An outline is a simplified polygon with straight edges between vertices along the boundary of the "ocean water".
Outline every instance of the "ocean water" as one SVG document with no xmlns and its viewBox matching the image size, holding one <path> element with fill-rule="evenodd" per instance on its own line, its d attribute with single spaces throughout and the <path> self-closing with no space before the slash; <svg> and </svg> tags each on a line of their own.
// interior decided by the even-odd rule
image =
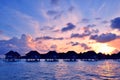
<svg viewBox="0 0 120 80">
<path fill-rule="evenodd" d="M 61 60 L 58 62 L 44 62 L 43 60 L 40 62 L 27 62 L 23 61 L 17 62 L 8 62 L 0 61 L 0 80 L 120 80 L 120 62 L 111 60 L 98 61 L 94 62 L 82 61 L 79 60 L 78 62 L 65 62 Z"/>
</svg>

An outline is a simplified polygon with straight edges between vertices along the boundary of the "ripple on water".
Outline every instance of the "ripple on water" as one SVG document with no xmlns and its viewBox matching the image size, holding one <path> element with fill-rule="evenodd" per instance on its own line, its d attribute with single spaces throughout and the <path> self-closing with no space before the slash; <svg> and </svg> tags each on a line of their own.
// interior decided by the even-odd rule
<svg viewBox="0 0 120 80">
<path fill-rule="evenodd" d="M 109 60 L 108 61 L 92 62 L 81 61 L 73 63 L 74 62 L 59 62 L 55 63 L 41 62 L 43 61 L 36 63 L 32 63 L 20 62 L 12 63 L 0 62 L 0 65 L 3 65 L 0 68 L 0 80 L 119 80 L 120 78 L 120 62 L 117 62 Z M 6 76 L 7 74 L 7 78 Z"/>
</svg>

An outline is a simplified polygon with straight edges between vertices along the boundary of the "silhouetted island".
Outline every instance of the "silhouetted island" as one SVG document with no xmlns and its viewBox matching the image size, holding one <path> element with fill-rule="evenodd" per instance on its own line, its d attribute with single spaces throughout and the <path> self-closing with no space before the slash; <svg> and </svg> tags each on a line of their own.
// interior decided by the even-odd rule
<svg viewBox="0 0 120 80">
<path fill-rule="evenodd" d="M 41 60 L 39 59 L 45 59 L 45 61 L 50 62 L 55 62 L 60 60 L 58 59 L 63 59 L 65 61 L 70 62 L 77 61 L 77 59 L 79 59 L 83 61 L 95 61 L 107 59 L 115 59 L 119 60 L 120 58 L 120 52 L 119 52 L 115 54 L 109 55 L 108 53 L 107 55 L 102 53 L 97 53 L 94 51 L 89 51 L 81 53 L 77 53 L 74 51 L 69 51 L 65 53 L 58 53 L 55 51 L 49 51 L 48 53 L 44 54 L 40 54 L 39 52 L 35 51 L 31 51 L 26 54 L 24 55 L 26 56 L 22 56 L 17 52 L 13 51 L 9 51 L 9 52 L 5 54 L 5 61 L 13 62 L 15 61 L 19 61 L 21 59 L 26 59 L 27 62 L 37 62 Z"/>
</svg>

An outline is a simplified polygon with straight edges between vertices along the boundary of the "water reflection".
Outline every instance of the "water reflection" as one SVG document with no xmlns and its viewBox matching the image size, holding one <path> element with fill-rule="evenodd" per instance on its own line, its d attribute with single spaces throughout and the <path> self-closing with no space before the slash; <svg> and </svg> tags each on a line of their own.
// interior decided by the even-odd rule
<svg viewBox="0 0 120 80">
<path fill-rule="evenodd" d="M 98 65 L 96 70 L 96 74 L 97 74 L 103 79 L 115 80 L 119 80 L 120 76 L 120 74 L 118 72 L 120 69 L 116 69 L 119 67 L 118 62 L 116 65 L 116 62 L 112 60 L 107 61 L 109 60 L 107 60 L 105 61 L 101 64 Z"/>
<path fill-rule="evenodd" d="M 55 66 L 55 76 L 57 80 L 61 80 L 66 79 L 66 80 L 70 77 L 69 76 L 70 71 L 68 67 L 69 67 L 63 60 L 59 60 L 61 61 Z"/>
<path fill-rule="evenodd" d="M 58 62 L 41 62 L 43 61 L 36 63 L 28 63 L 24 62 L 14 63 L 10 63 L 0 62 L 1 67 L 0 68 L 0 80 L 120 80 L 120 73 L 119 75 L 120 69 L 120 62 L 112 61 L 113 60 L 100 61 L 94 62 L 80 61 L 80 60 L 77 62 L 65 62 L 61 60 Z M 7 77 L 5 76 L 8 75 Z"/>
<path fill-rule="evenodd" d="M 69 62 L 71 63 L 62 62 L 57 64 L 56 67 L 56 73 L 55 71 L 56 79 L 58 80 L 62 80 L 66 79 L 73 80 L 78 80 L 82 79 L 87 80 L 119 80 L 120 78 L 120 73 L 119 75 L 120 68 L 119 63 L 111 60 L 109 60 L 105 61 L 91 62 L 89 62 L 79 61 L 75 63 Z"/>
</svg>

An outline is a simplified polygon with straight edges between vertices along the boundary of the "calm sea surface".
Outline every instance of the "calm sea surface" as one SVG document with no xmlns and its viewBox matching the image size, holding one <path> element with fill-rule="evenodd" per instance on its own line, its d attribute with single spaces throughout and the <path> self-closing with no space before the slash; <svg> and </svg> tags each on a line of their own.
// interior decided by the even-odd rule
<svg viewBox="0 0 120 80">
<path fill-rule="evenodd" d="M 80 61 L 80 60 L 77 62 L 65 62 L 61 60 L 58 62 L 43 62 L 45 61 L 37 62 L 27 62 L 23 61 L 17 62 L 8 62 L 0 61 L 0 80 L 120 80 L 120 62 L 115 61 L 111 60 L 99 61 L 94 62 Z"/>
</svg>

